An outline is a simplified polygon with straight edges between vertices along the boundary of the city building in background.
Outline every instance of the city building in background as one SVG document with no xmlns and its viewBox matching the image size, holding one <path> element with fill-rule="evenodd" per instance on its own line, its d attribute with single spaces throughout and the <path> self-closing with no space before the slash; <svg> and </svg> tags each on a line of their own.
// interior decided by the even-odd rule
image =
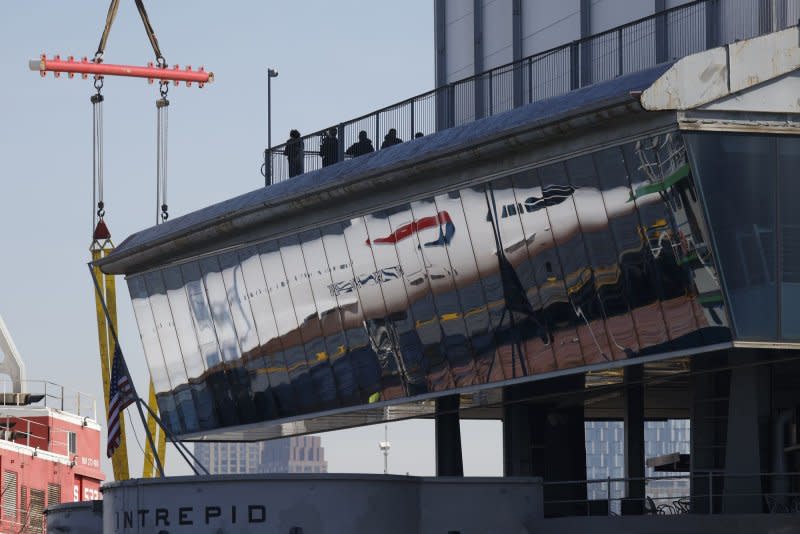
<svg viewBox="0 0 800 534">
<path fill-rule="evenodd" d="M 327 462 L 324 457 L 324 450 L 319 436 L 296 436 L 279 440 L 255 442 L 229 442 L 195 443 L 194 450 L 197 461 L 212 474 L 299 473 L 327 473 Z"/>
<path fill-rule="evenodd" d="M 44 508 L 60 504 L 101 499 L 100 485 L 105 478 L 100 466 L 101 426 L 97 423 L 96 404 L 92 398 L 49 381 L 26 380 L 25 367 L 1 316 L 0 318 L 0 534 L 43 534 L 45 526 Z"/>
<path fill-rule="evenodd" d="M 600 481 L 587 486 L 588 499 L 609 499 L 618 501 L 625 496 L 625 480 L 624 422 L 619 421 L 587 421 L 585 425 L 585 436 L 587 480 Z M 645 426 L 645 458 L 657 458 L 672 454 L 690 454 L 690 422 L 687 418 L 661 421 L 646 421 Z M 648 478 L 647 493 L 655 503 L 669 504 L 680 498 L 688 498 L 690 494 L 690 479 L 687 472 L 679 473 L 660 473 L 648 466 L 645 473 Z M 602 482 L 611 478 L 613 482 Z"/>
</svg>

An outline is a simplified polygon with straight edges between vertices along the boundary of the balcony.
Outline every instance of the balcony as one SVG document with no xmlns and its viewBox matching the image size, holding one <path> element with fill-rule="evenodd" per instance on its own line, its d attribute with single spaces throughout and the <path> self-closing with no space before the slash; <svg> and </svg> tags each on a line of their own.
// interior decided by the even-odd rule
<svg viewBox="0 0 800 534">
<path fill-rule="evenodd" d="M 271 185 L 304 173 L 424 136 L 610 79 L 724 44 L 780 30 L 795 24 L 800 14 L 800 0 L 765 2 L 761 0 L 697 0 L 629 23 L 607 31 L 545 51 L 438 88 L 350 120 L 326 127 L 297 139 L 265 150 L 261 172 Z"/>
</svg>

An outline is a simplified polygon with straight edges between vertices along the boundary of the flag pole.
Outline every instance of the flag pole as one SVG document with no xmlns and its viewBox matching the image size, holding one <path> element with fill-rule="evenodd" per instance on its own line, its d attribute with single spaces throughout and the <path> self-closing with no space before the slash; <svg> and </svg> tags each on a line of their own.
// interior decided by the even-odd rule
<svg viewBox="0 0 800 534">
<path fill-rule="evenodd" d="M 197 459 L 189 450 L 184 443 L 176 439 L 175 437 L 159 417 L 150 406 L 142 401 L 142 403 L 147 410 L 165 434 L 168 440 L 173 444 L 184 459 L 192 468 L 195 474 L 199 474 L 192 463 L 186 456 L 187 455 L 199 466 L 206 475 L 210 475 L 209 471 Z"/>
<path fill-rule="evenodd" d="M 137 396 L 135 403 L 141 419 L 146 430 L 146 434 L 149 445 L 151 449 L 154 453 L 153 456 L 155 460 L 157 469 L 161 477 L 164 478 L 165 476 L 162 464 L 155 445 L 152 434 L 147 428 L 146 419 L 141 406 L 145 402 Z"/>
<path fill-rule="evenodd" d="M 116 347 L 121 351 L 118 337 L 110 317 L 110 314 L 108 309 L 98 281 L 95 275 L 92 262 L 89 262 L 87 265 L 96 291 L 104 313 L 108 326 L 110 332 L 113 338 Z M 148 441 L 153 452 L 157 467 L 161 477 L 164 477 L 164 471 L 154 443 L 153 437 L 147 426 L 146 419 L 140 405 L 142 401 L 131 379 L 131 384 L 133 388 L 137 406 L 140 417 L 147 436 Z"/>
</svg>

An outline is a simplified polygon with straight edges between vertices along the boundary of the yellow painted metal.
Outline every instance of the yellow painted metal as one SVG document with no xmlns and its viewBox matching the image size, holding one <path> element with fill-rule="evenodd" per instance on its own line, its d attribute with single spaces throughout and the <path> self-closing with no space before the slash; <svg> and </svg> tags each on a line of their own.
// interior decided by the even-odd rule
<svg viewBox="0 0 800 534">
<path fill-rule="evenodd" d="M 93 266 L 93 273 L 103 294 L 112 324 L 109 325 L 104 312 L 100 296 L 94 290 L 95 297 L 99 346 L 103 384 L 104 404 L 107 418 L 109 401 L 110 368 L 114 350 L 114 342 L 110 327 L 117 331 L 116 296 L 114 275 L 104 275 L 97 266 Z M 126 441 L 124 413 L 120 413 L 120 422 L 121 443 L 112 457 L 112 463 L 115 480 L 125 480 L 130 479 Z M 94 241 L 90 248 L 93 263 L 109 254 L 114 248 L 110 240 L 106 240 L 102 243 Z"/>
<path fill-rule="evenodd" d="M 165 463 L 166 441 L 166 436 L 163 430 L 158 426 L 154 417 L 148 412 L 147 421 L 147 426 L 156 443 L 158 457 L 162 460 L 162 468 Z M 145 451 L 143 470 L 143 478 L 153 478 L 159 476 L 151 447 L 147 444 Z M 148 404 L 152 411 L 157 413 L 158 409 L 154 386 L 152 380 L 149 387 Z"/>
</svg>

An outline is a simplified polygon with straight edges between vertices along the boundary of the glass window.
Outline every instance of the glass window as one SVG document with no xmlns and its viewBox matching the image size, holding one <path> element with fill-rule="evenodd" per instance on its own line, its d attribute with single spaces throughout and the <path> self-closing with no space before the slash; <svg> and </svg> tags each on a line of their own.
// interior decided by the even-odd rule
<svg viewBox="0 0 800 534">
<path fill-rule="evenodd" d="M 258 251 L 255 247 L 249 247 L 239 251 L 239 257 L 250 306 L 260 346 L 261 361 L 254 363 L 256 373 L 254 391 L 256 403 L 266 409 L 274 402 L 277 413 L 283 417 L 295 414 L 294 403 L 294 395 L 285 360 L 283 349 L 279 337 L 272 304 Z M 272 401 L 266 393 L 262 393 L 262 380 L 266 380 L 272 394 Z"/>
<path fill-rule="evenodd" d="M 800 137 L 778 137 L 779 197 L 780 201 L 779 212 L 780 219 L 781 267 L 781 289 L 780 293 L 781 311 L 781 334 L 783 339 L 800 340 L 800 212 L 797 208 L 797 201 L 800 197 L 800 177 L 797 172 L 800 167 Z"/>
<path fill-rule="evenodd" d="M 703 191 L 736 331 L 740 338 L 773 339 L 777 336 L 776 267 L 776 182 L 774 178 L 777 174 L 776 141 L 774 137 L 747 135 L 693 133 L 687 134 L 692 152 L 693 162 Z"/>
<path fill-rule="evenodd" d="M 350 222 L 327 225 L 321 229 L 321 239 L 330 270 L 331 283 L 328 289 L 338 308 L 347 342 L 348 356 L 352 364 L 354 375 L 362 394 L 361 401 L 366 402 L 381 396 L 386 385 L 386 392 L 393 391 L 394 379 L 399 375 L 393 359 L 379 358 L 375 351 L 379 346 L 372 343 L 366 326 L 376 317 L 384 317 L 386 313 L 382 295 L 378 295 L 376 300 L 365 303 L 359 299 L 360 289 L 356 283 L 353 265 L 345 236 L 353 232 L 353 226 Z"/>
<path fill-rule="evenodd" d="M 386 337 L 395 348 L 394 354 L 400 372 L 403 386 L 407 393 L 413 395 L 427 392 L 430 385 L 429 381 L 439 377 L 442 368 L 429 367 L 429 363 L 426 358 L 426 349 L 420 336 L 427 334 L 427 330 L 417 331 L 413 307 L 409 301 L 402 279 L 387 283 L 381 283 L 380 278 L 384 269 L 402 270 L 393 242 L 396 237 L 388 221 L 390 213 L 383 211 L 363 217 L 368 237 L 362 243 L 349 246 L 351 255 L 364 248 L 368 249 L 374 262 L 373 271 L 357 272 L 358 283 L 363 287 L 379 287 L 387 308 L 387 314 L 383 323 L 375 324 L 375 336 L 382 338 Z"/>
<path fill-rule="evenodd" d="M 300 411 L 308 411 L 314 402 L 314 393 L 304 348 L 299 333 L 287 276 L 277 242 L 273 241 L 259 245 L 258 249 L 265 278 L 268 284 L 268 291 L 277 328 L 277 333 L 284 355 L 287 371 L 293 387 L 294 396 L 294 403 Z"/>
<path fill-rule="evenodd" d="M 318 326 L 317 335 L 324 339 L 325 357 L 327 363 L 332 371 L 341 404 L 346 405 L 356 404 L 360 399 L 359 390 L 348 353 L 348 342 L 343 329 L 341 311 L 334 292 L 330 289 L 332 285 L 331 271 L 320 231 L 315 229 L 301 234 L 302 254 L 308 270 L 310 287 L 317 315 L 315 319 Z"/>
<path fill-rule="evenodd" d="M 616 357 L 630 357 L 641 349 L 638 334 L 639 325 L 636 321 L 636 304 L 651 304 L 657 300 L 648 285 L 644 294 L 634 294 L 634 284 L 641 281 L 641 273 L 647 272 L 643 266 L 645 249 L 639 230 L 640 223 L 635 202 L 631 201 L 632 196 L 622 151 L 620 146 L 594 153 L 593 159 L 597 175 L 597 179 L 608 221 L 608 227 L 614 247 L 616 267 L 613 280 L 600 281 L 598 290 L 606 315 L 606 321 L 609 337 Z"/>
<path fill-rule="evenodd" d="M 449 246 L 443 247 L 438 246 L 424 247 L 422 251 L 428 265 L 445 253 L 452 272 L 454 284 L 457 289 L 457 303 L 460 309 L 473 354 L 475 373 L 475 383 L 485 383 L 489 381 L 489 374 L 493 367 L 496 349 L 496 345 L 483 287 L 480 281 L 478 268 L 470 240 L 470 234 L 459 191 L 435 196 L 437 213 L 446 213 L 453 225 Z M 447 313 L 448 306 L 444 306 L 441 313 Z M 479 215 L 484 212 L 483 207 L 479 207 Z M 446 265 L 443 256 L 439 261 Z"/>
<path fill-rule="evenodd" d="M 668 342 L 667 324 L 662 307 L 662 302 L 665 298 L 663 279 L 658 259 L 661 258 L 663 230 L 669 217 L 669 212 L 659 192 L 650 190 L 659 179 L 652 169 L 656 164 L 651 161 L 646 142 L 628 143 L 622 147 L 632 193 L 639 217 L 638 232 L 644 248 L 642 261 L 638 264 L 632 264 L 628 270 L 632 286 L 629 292 L 641 348 L 656 346 Z"/>
<path fill-rule="evenodd" d="M 195 262 L 190 262 L 181 266 L 181 272 L 184 282 L 201 354 L 206 363 L 206 380 L 212 392 L 218 417 L 223 426 L 232 425 L 238 423 L 238 414 L 232 396 L 232 388 L 221 357 L 213 322 L 201 275 L 199 265 Z"/>
<path fill-rule="evenodd" d="M 467 242 L 469 246 L 465 251 L 472 250 L 477 268 L 478 296 L 483 298 L 483 303 L 488 313 L 488 331 L 493 337 L 496 347 L 488 368 L 485 381 L 496 381 L 524 375 L 520 362 L 525 360 L 525 355 L 521 354 L 507 311 L 497 252 L 497 238 L 493 221 L 497 220 L 498 215 L 492 211 L 489 191 L 484 185 L 459 190 L 464 213 L 469 215 L 465 220 Z M 486 212 L 486 217 L 479 217 L 482 212 Z"/>
<path fill-rule="evenodd" d="M 540 169 L 539 174 L 542 184 L 544 198 L 549 200 L 546 208 L 553 230 L 557 253 L 563 268 L 570 304 L 576 319 L 573 323 L 577 331 L 585 363 L 598 363 L 610 360 L 608 343 L 602 318 L 603 314 L 595 292 L 594 272 L 589 258 L 577 206 L 577 196 L 581 197 L 580 203 L 583 220 L 588 223 L 601 218 L 602 204 L 587 205 L 601 200 L 596 189 L 584 185 L 593 174 L 591 158 L 580 157 L 568 161 L 564 164 L 554 164 Z M 578 186 L 571 185 L 567 172 L 567 168 L 576 173 Z"/>
<path fill-rule="evenodd" d="M 583 357 L 575 326 L 576 317 L 569 299 L 560 260 L 558 256 L 553 228 L 546 205 L 563 202 L 566 198 L 553 188 L 543 190 L 537 171 L 528 171 L 514 176 L 513 181 L 517 203 L 521 203 L 526 213 L 520 218 L 532 269 L 529 277 L 538 285 L 538 299 L 543 309 L 551 346 L 554 352 L 554 368 L 566 368 L 583 364 Z"/>
<path fill-rule="evenodd" d="M 441 351 L 447 359 L 454 386 L 474 385 L 476 378 L 476 374 L 470 337 L 465 322 L 463 309 L 454 282 L 455 273 L 449 256 L 452 240 L 456 238 L 456 228 L 448 209 L 439 210 L 434 198 L 410 203 L 410 213 L 419 231 L 413 238 L 398 244 L 398 252 L 403 268 L 403 274 L 409 293 L 414 294 L 421 291 L 427 292 L 432 298 L 432 305 L 438 315 L 437 327 L 441 329 Z"/>
<path fill-rule="evenodd" d="M 554 369 L 554 355 L 549 341 L 548 322 L 544 315 L 533 268 L 528 251 L 528 246 L 531 242 L 522 225 L 522 218 L 528 218 L 534 212 L 525 201 L 531 199 L 530 192 L 516 191 L 511 178 L 507 177 L 493 181 L 489 186 L 489 197 L 500 247 L 499 272 L 511 326 L 512 335 L 519 340 L 520 354 L 525 357 L 525 365 L 522 371 L 524 375 Z M 520 376 L 514 361 L 512 361 L 511 376 Z"/>
<path fill-rule="evenodd" d="M 621 153 L 618 148 L 577 158 L 567 163 L 571 184 L 576 190 L 574 199 L 588 256 L 592 262 L 596 301 L 599 305 L 590 307 L 590 312 L 596 321 L 599 313 L 603 318 L 610 348 L 609 355 L 616 359 L 634 355 L 639 346 L 625 291 L 622 254 L 610 225 L 618 218 L 633 214 L 635 206 L 630 200 L 630 190 L 628 186 Z M 616 173 L 615 177 L 605 179 L 616 184 L 607 188 L 600 184 L 600 162 L 605 164 L 601 171 Z M 628 218 L 628 224 L 634 222 Z"/>
<path fill-rule="evenodd" d="M 137 323 L 150 373 L 151 378 L 158 400 L 159 408 L 162 413 L 162 419 L 176 431 L 179 431 L 179 425 L 174 426 L 177 422 L 177 415 L 175 411 L 175 403 L 172 397 L 169 378 L 148 297 L 145 282 L 143 275 L 128 278 L 128 286 Z"/>
<path fill-rule="evenodd" d="M 180 422 L 185 431 L 198 429 L 198 423 L 194 407 L 194 402 L 185 369 L 174 323 L 162 276 L 160 271 L 145 273 L 144 278 L 148 293 L 151 308 L 167 371 L 175 401 L 177 405 Z"/>
<path fill-rule="evenodd" d="M 163 274 L 167 296 L 171 309 L 176 332 L 188 380 L 192 387 L 198 423 L 201 428 L 212 428 L 218 426 L 218 422 L 211 393 L 203 379 L 206 369 L 204 361 L 201 355 L 184 284 L 178 267 L 169 267 L 164 270 Z"/>
<path fill-rule="evenodd" d="M 250 304 L 241 264 L 237 252 L 229 252 L 221 255 L 219 260 L 228 303 L 241 352 L 241 364 L 247 371 L 251 391 L 259 414 L 259 418 L 276 416 L 276 410 L 270 390 L 268 379 L 264 373 L 260 372 L 263 368 L 263 359 L 261 355 L 261 346 L 258 336 Z"/>
<path fill-rule="evenodd" d="M 297 326 L 296 330 L 292 335 L 304 353 L 312 379 L 314 400 L 318 409 L 332 409 L 339 406 L 336 384 L 332 373 L 327 350 L 322 333 L 319 320 L 319 313 L 316 307 L 309 280 L 311 274 L 305 262 L 298 236 L 279 239 L 280 254 L 287 277 L 290 294 L 291 304 Z"/>
<path fill-rule="evenodd" d="M 232 394 L 234 398 L 241 422 L 252 422 L 257 420 L 250 384 L 249 376 L 241 359 L 241 352 L 227 297 L 227 293 L 223 280 L 218 257 L 209 257 L 200 259 L 199 263 L 217 337 L 223 360 L 226 364 L 228 379 L 233 387 Z"/>
<path fill-rule="evenodd" d="M 537 172 L 541 193 L 541 203 L 547 216 L 547 225 L 552 241 L 552 261 L 545 261 L 543 278 L 565 285 L 566 291 L 563 295 L 564 301 L 560 309 L 564 322 L 573 328 L 557 332 L 555 338 L 555 348 L 560 366 L 569 361 L 568 366 L 585 364 L 591 362 L 605 361 L 600 350 L 583 310 L 591 300 L 592 292 L 592 272 L 588 261 L 580 232 L 580 226 L 572 197 L 576 190 L 569 184 L 564 163 L 556 163 L 540 168 Z M 571 361 L 569 344 L 576 345 L 574 355 L 580 361 Z"/>
</svg>

